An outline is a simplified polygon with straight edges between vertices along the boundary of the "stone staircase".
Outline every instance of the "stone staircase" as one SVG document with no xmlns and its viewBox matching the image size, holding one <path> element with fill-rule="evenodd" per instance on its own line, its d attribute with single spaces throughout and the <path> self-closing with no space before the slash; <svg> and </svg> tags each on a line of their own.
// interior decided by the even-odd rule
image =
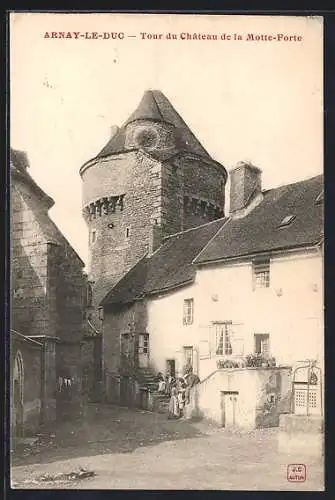
<svg viewBox="0 0 335 500">
<path fill-rule="evenodd" d="M 150 406 L 151 406 L 151 411 L 152 411 L 160 413 L 168 413 L 168 410 L 170 397 L 167 395 L 156 392 L 155 393 L 151 393 L 151 400 L 152 402 Z"/>
<path fill-rule="evenodd" d="M 158 385 L 156 381 L 156 376 L 152 370 L 151 368 L 140 368 L 137 375 L 138 382 L 139 382 L 141 387 L 145 388 L 151 391 L 156 391 Z"/>
<path fill-rule="evenodd" d="M 150 411 L 161 413 L 168 413 L 169 399 L 170 399 L 169 395 L 163 394 L 158 391 L 158 384 L 156 381 L 156 376 L 153 372 L 151 368 L 141 368 L 138 373 L 138 380 L 140 384 L 142 390 L 147 391 L 147 397 L 145 405 L 145 409 L 147 409 Z"/>
</svg>

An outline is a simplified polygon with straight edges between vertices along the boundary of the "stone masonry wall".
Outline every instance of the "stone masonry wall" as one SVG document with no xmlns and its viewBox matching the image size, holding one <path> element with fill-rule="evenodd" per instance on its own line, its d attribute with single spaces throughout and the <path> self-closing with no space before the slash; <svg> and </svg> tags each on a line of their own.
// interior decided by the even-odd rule
<svg viewBox="0 0 335 500">
<path fill-rule="evenodd" d="M 177 160 L 161 163 L 142 151 L 133 151 L 94 161 L 82 170 L 84 215 L 89 228 L 90 236 L 90 262 L 89 277 L 96 285 L 94 289 L 94 299 L 97 304 L 110 289 L 149 249 L 152 225 L 162 226 L 163 237 L 207 222 L 223 215 L 224 201 L 225 171 L 218 166 L 184 155 Z M 210 203 L 220 212 L 202 213 L 184 212 L 184 199 L 185 195 L 205 203 Z M 116 203 L 115 210 L 98 209 L 89 215 L 89 204 L 113 196 L 122 196 L 122 201 Z M 99 294 L 101 287 L 105 293 Z"/>
<path fill-rule="evenodd" d="M 189 208 L 184 210 L 183 230 L 206 223 L 223 216 L 225 200 L 225 177 L 224 170 L 217 166 L 209 164 L 197 159 L 183 157 L 181 161 L 183 172 L 183 195 L 189 198 L 189 200 L 196 199 L 200 202 L 206 202 L 211 204 L 221 211 L 221 213 L 202 213 L 199 203 L 195 211 L 190 203 Z"/>
<path fill-rule="evenodd" d="M 121 334 L 128 333 L 132 330 L 133 334 L 147 333 L 147 312 L 146 303 L 144 302 L 137 302 L 128 306 L 126 305 L 118 309 L 105 309 L 104 315 L 103 334 L 103 346 L 104 364 L 106 379 L 106 395 L 107 401 L 114 402 L 117 398 L 115 391 L 115 378 L 120 376 L 121 361 L 120 357 L 121 349 Z M 132 348 L 136 351 L 136 344 Z"/>
<path fill-rule="evenodd" d="M 124 194 L 123 207 L 117 205 L 114 213 L 102 214 L 86 219 L 90 232 L 95 231 L 95 241 L 90 243 L 90 262 L 89 279 L 97 283 L 99 279 L 107 283 L 110 287 L 145 254 L 148 249 L 151 223 L 160 223 L 161 191 L 160 187 L 161 181 L 160 164 L 148 156 L 141 153 L 132 152 L 121 156 L 114 161 L 114 157 L 108 162 L 91 166 L 82 174 L 84 183 L 84 199 L 90 200 L 94 194 L 85 194 L 88 185 L 94 178 L 94 186 L 101 186 L 101 194 L 106 195 L 106 185 L 102 184 L 108 172 L 110 176 L 108 183 L 109 195 L 115 194 L 115 190 L 124 192 L 119 194 Z M 115 168 L 120 177 L 116 180 L 112 169 Z M 119 187 L 115 188 L 110 184 L 113 178 Z M 96 197 L 98 197 L 98 187 L 96 187 Z"/>
<path fill-rule="evenodd" d="M 83 273 L 83 265 L 71 248 L 62 246 L 57 244 L 48 243 L 48 306 L 50 329 L 54 331 L 55 335 L 62 340 L 79 343 L 82 339 L 84 334 L 84 299 L 86 292 L 86 279 Z"/>
<path fill-rule="evenodd" d="M 14 362 L 17 351 L 19 349 L 21 353 L 23 362 L 24 382 L 23 409 L 23 415 L 24 435 L 28 435 L 36 430 L 40 426 L 41 412 L 41 349 L 37 347 L 33 347 L 22 342 L 13 341 L 12 344 L 11 355 L 12 363 Z M 13 417 L 15 420 L 15 409 L 13 406 Z M 15 428 L 13 428 L 11 433 L 15 434 Z"/>
<path fill-rule="evenodd" d="M 162 219 L 161 217 L 163 233 L 164 236 L 170 235 L 181 231 L 183 227 L 183 218 L 184 214 L 183 209 L 183 171 L 180 165 L 172 163 L 170 164 L 166 162 L 162 171 Z"/>
<path fill-rule="evenodd" d="M 83 273 L 81 262 L 71 248 L 49 243 L 48 248 L 48 271 L 50 295 L 49 300 L 49 313 L 50 323 L 55 329 L 55 334 L 61 340 L 56 345 L 56 379 L 71 378 L 71 400 L 63 398 L 63 394 L 57 394 L 57 413 L 59 418 L 75 416 L 81 413 L 82 395 L 82 372 L 81 343 L 83 339 L 85 330 L 84 299 L 86 292 L 86 279 Z"/>
<path fill-rule="evenodd" d="M 47 304 L 46 300 L 47 280 L 47 246 L 41 229 L 34 215 L 34 210 L 40 210 L 38 203 L 31 199 L 29 206 L 15 186 L 12 190 L 11 233 L 11 281 L 12 303 L 11 311 L 12 315 L 12 327 L 25 335 L 40 335 L 47 334 Z"/>
<path fill-rule="evenodd" d="M 43 384 L 42 389 L 42 419 L 43 423 L 50 423 L 56 421 L 56 345 L 54 339 L 50 339 L 48 336 L 42 339 L 43 344 L 42 359 L 42 370 L 43 374 L 42 381 Z"/>
<path fill-rule="evenodd" d="M 57 337 L 75 344 L 77 355 L 68 359 L 66 349 L 61 359 L 65 369 L 70 367 L 79 375 L 81 371 L 80 344 L 84 331 L 83 299 L 86 293 L 86 280 L 83 274 L 83 264 L 77 255 L 48 216 L 48 206 L 31 191 L 28 183 L 17 181 L 14 177 L 12 187 L 12 196 L 11 231 L 12 281 L 11 285 L 12 297 L 12 328 L 25 335 L 38 336 Z M 45 380 L 43 410 L 46 421 L 53 420 L 55 415 L 56 381 L 55 344 L 47 342 L 42 368 L 45 372 Z"/>
<path fill-rule="evenodd" d="M 56 398 L 57 398 L 57 418 L 61 420 L 66 419 L 72 419 L 78 417 L 82 414 L 83 410 L 82 374 L 81 369 L 81 343 L 72 343 L 63 341 L 57 344 L 56 351 L 56 366 L 57 380 L 70 380 L 70 385 L 66 386 L 58 387 Z"/>
<path fill-rule="evenodd" d="M 83 392 L 87 391 L 87 394 L 92 394 L 94 389 L 95 383 L 95 364 L 94 349 L 95 337 L 84 337 L 84 340 L 81 346 L 82 373 L 83 383 Z"/>
</svg>

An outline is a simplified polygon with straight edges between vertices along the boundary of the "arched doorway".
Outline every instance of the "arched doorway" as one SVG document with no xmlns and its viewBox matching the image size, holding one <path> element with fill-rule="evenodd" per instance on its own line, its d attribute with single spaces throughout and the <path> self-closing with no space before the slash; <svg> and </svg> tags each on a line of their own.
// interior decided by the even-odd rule
<svg viewBox="0 0 335 500">
<path fill-rule="evenodd" d="M 12 423 L 13 427 L 12 434 L 18 436 L 22 436 L 23 430 L 24 387 L 24 377 L 23 358 L 21 352 L 17 351 L 14 361 L 13 370 L 13 376 L 12 380 L 13 386 L 12 414 Z"/>
</svg>

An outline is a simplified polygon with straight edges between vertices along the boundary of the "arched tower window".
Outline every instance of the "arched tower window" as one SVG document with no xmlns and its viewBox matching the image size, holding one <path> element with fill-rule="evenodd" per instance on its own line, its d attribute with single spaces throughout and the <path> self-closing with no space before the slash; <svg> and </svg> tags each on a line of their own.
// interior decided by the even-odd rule
<svg viewBox="0 0 335 500">
<path fill-rule="evenodd" d="M 90 244 L 94 244 L 96 241 L 97 237 L 97 233 L 95 229 L 92 229 L 90 232 Z"/>
</svg>

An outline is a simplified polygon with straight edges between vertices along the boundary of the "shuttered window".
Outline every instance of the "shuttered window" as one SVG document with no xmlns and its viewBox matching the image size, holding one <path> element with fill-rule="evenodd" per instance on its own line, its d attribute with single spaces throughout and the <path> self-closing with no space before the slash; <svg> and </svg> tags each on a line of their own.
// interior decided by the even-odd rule
<svg viewBox="0 0 335 500">
<path fill-rule="evenodd" d="M 259 261 L 253 262 L 253 288 L 254 290 L 260 288 L 268 288 L 270 285 L 270 260 L 268 259 L 269 260 Z"/>
<path fill-rule="evenodd" d="M 215 325 L 216 329 L 216 355 L 232 355 L 232 322 L 228 322 L 220 323 Z"/>
<path fill-rule="evenodd" d="M 264 356 L 269 356 L 270 354 L 270 338 L 269 334 L 254 334 L 255 346 L 255 352 L 256 354 L 260 354 Z"/>
</svg>

